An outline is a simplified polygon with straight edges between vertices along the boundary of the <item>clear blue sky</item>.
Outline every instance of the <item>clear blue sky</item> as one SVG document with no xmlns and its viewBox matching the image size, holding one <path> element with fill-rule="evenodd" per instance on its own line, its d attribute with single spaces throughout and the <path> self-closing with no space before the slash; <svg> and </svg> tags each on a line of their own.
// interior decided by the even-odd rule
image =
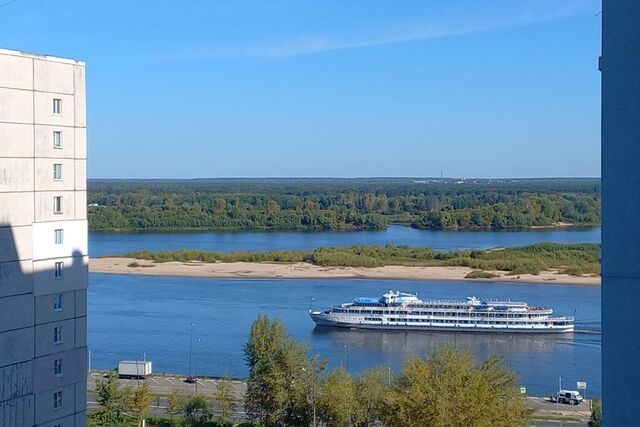
<svg viewBox="0 0 640 427">
<path fill-rule="evenodd" d="M 329 176 L 340 177 L 387 176 L 439 176 L 490 177 L 600 176 L 600 78 L 597 67 L 600 45 L 600 1 L 583 0 L 319 1 L 194 1 L 19 0 L 0 8 L 0 47 L 71 57 L 88 61 L 89 173 L 90 178 L 147 178 Z"/>
</svg>

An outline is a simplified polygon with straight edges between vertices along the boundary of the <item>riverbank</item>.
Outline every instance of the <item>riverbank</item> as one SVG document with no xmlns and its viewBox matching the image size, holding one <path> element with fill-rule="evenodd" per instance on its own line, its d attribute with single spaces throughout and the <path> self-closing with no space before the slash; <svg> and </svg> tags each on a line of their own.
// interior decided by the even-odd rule
<svg viewBox="0 0 640 427">
<path fill-rule="evenodd" d="M 431 266 L 426 267 L 418 266 L 347 267 L 325 267 L 302 262 L 290 263 L 226 262 L 207 263 L 196 261 L 183 262 L 177 261 L 158 263 L 151 261 L 120 257 L 106 257 L 104 258 L 91 258 L 89 264 L 89 271 L 95 273 L 145 275 L 220 278 L 251 278 L 260 279 L 264 278 L 301 279 L 346 279 L 353 278 L 419 280 L 463 280 L 481 282 L 486 281 L 495 282 L 551 283 L 581 285 L 600 285 L 600 277 L 593 275 L 576 276 L 559 273 L 555 270 L 543 271 L 536 275 L 530 274 L 509 275 L 504 271 L 491 271 L 497 276 L 489 279 L 469 279 L 465 277 L 474 270 L 468 267 L 452 266 L 443 267 Z"/>
</svg>

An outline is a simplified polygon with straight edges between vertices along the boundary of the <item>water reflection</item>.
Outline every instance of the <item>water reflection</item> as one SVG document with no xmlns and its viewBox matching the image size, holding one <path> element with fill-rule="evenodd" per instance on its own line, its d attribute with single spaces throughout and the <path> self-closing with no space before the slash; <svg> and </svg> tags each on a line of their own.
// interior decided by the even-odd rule
<svg viewBox="0 0 640 427">
<path fill-rule="evenodd" d="M 546 352 L 551 351 L 554 345 L 572 341 L 575 333 L 559 334 L 503 334 L 481 333 L 460 333 L 417 331 L 386 331 L 334 328 L 326 326 L 316 326 L 313 332 L 314 338 L 327 338 L 340 347 L 346 346 L 353 349 L 380 351 L 392 351 L 398 355 L 403 355 L 402 359 L 414 356 L 424 357 L 443 345 L 451 345 L 481 355 L 498 354 L 507 357 L 515 353 Z"/>
</svg>

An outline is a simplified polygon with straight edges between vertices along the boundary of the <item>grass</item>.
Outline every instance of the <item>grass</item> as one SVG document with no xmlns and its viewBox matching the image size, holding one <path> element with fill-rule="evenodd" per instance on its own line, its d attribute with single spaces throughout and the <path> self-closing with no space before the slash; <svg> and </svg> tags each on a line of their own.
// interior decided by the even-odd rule
<svg viewBox="0 0 640 427">
<path fill-rule="evenodd" d="M 127 263 L 127 267 L 135 268 L 136 267 L 146 267 L 144 268 L 151 267 L 155 267 L 155 265 L 151 264 L 141 264 L 136 261 L 135 261 L 128 264 Z"/>
<path fill-rule="evenodd" d="M 474 270 L 466 275 L 465 278 L 470 279 L 489 279 L 494 278 L 499 276 L 493 273 L 481 270 Z"/>
<path fill-rule="evenodd" d="M 538 274 L 542 271 L 556 270 L 562 273 L 577 275 L 600 275 L 600 244 L 568 244 L 538 243 L 529 246 L 502 249 L 451 251 L 438 251 L 428 248 L 391 245 L 383 246 L 359 246 L 319 248 L 313 251 L 284 251 L 250 252 L 241 251 L 228 253 L 199 250 L 153 251 L 138 251 L 124 255 L 129 258 L 151 260 L 155 262 L 181 261 L 222 262 L 251 262 L 288 263 L 305 262 L 320 266 L 377 267 L 389 265 L 412 266 L 462 266 L 474 269 L 469 278 L 489 278 L 490 271 L 504 271 L 512 275 L 523 274 Z"/>
</svg>

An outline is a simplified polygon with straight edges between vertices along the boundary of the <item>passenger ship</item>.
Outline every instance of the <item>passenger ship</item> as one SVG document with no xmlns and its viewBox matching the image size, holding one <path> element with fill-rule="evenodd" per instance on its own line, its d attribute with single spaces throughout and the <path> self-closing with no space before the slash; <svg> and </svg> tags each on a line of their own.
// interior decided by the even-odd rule
<svg viewBox="0 0 640 427">
<path fill-rule="evenodd" d="M 535 333 L 561 333 L 574 331 L 574 317 L 552 316 L 553 310 L 549 308 L 529 306 L 526 302 L 498 301 L 482 301 L 475 297 L 468 297 L 466 301 L 456 300 L 422 300 L 413 294 L 389 291 L 380 298 L 359 298 L 324 311 L 309 310 L 310 316 L 317 325 L 351 328 L 395 330 L 456 331 L 464 332 Z"/>
</svg>

